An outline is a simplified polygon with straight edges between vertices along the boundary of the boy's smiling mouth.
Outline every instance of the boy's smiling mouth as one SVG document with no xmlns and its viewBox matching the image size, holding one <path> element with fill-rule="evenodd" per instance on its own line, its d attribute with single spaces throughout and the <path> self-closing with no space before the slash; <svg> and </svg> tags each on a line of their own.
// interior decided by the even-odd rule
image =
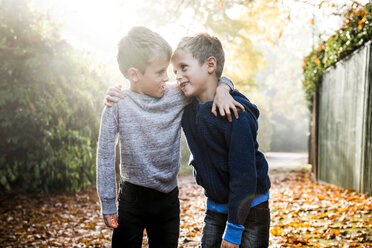
<svg viewBox="0 0 372 248">
<path fill-rule="evenodd" d="M 186 82 L 179 83 L 180 88 L 183 89 L 190 83 L 188 81 Z"/>
</svg>

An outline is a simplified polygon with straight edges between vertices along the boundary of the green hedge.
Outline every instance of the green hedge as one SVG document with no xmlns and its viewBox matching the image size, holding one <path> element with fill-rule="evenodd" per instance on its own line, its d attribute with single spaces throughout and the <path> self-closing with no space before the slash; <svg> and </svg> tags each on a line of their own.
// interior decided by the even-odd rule
<svg viewBox="0 0 372 248">
<path fill-rule="evenodd" d="M 304 79 L 303 83 L 307 98 L 311 106 L 313 95 L 317 88 L 322 72 L 347 56 L 360 47 L 366 42 L 372 39 L 372 3 L 369 3 L 361 8 L 352 8 L 346 13 L 344 15 L 346 19 L 342 28 L 341 28 L 332 36 L 326 41 L 319 45 L 318 48 L 313 50 L 304 60 L 303 70 L 304 74 Z"/>
<path fill-rule="evenodd" d="M 0 188 L 9 190 L 18 188 L 35 191 L 59 191 L 72 192 L 79 188 L 86 187 L 95 181 L 95 152 L 99 122 L 99 113 L 102 108 L 103 88 L 107 87 L 101 84 L 104 80 L 83 55 L 75 50 L 65 41 L 60 37 L 58 28 L 49 19 L 47 14 L 40 13 L 33 9 L 29 0 L 0 0 L 0 140 Z"/>
</svg>

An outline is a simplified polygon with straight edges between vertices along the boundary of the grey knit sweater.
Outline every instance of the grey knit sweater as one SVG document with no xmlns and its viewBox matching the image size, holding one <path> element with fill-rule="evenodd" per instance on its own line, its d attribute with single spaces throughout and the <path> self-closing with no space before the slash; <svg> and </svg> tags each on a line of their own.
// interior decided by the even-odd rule
<svg viewBox="0 0 372 248">
<path fill-rule="evenodd" d="M 112 214 L 117 212 L 116 201 L 115 156 L 115 146 L 117 134 L 119 133 L 121 162 L 120 163 L 120 172 L 122 179 L 128 182 L 145 187 L 151 188 L 163 192 L 169 192 L 177 186 L 177 182 L 176 177 L 179 169 L 180 151 L 180 132 L 181 120 L 184 108 L 188 102 L 187 98 L 183 94 L 176 85 L 168 85 L 165 93 L 162 98 L 158 99 L 126 90 L 126 97 L 120 100 L 110 108 L 105 108 L 102 113 L 101 124 L 98 143 L 97 160 L 97 186 L 98 192 L 101 202 L 103 214 Z"/>
<path fill-rule="evenodd" d="M 166 193 L 172 191 L 177 185 L 176 177 L 179 169 L 181 122 L 184 107 L 190 102 L 183 94 L 176 84 L 168 84 L 167 89 L 163 97 L 159 99 L 127 90 L 125 90 L 126 97 L 121 99 L 110 108 L 105 107 L 102 114 L 97 153 L 97 188 L 103 214 L 110 214 L 117 213 L 116 200 L 115 149 L 116 138 L 119 134 L 120 146 L 120 174 L 122 180 L 138 185 L 154 189 Z M 228 78 L 222 77 L 221 81 L 233 88 L 233 84 Z"/>
</svg>

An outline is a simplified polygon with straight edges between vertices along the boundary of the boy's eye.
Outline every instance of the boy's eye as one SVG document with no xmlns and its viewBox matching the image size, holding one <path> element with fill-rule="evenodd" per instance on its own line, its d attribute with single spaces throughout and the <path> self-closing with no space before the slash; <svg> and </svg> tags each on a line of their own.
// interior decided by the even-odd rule
<svg viewBox="0 0 372 248">
<path fill-rule="evenodd" d="M 188 65 L 182 65 L 180 66 L 182 70 L 185 70 L 187 66 Z"/>
</svg>

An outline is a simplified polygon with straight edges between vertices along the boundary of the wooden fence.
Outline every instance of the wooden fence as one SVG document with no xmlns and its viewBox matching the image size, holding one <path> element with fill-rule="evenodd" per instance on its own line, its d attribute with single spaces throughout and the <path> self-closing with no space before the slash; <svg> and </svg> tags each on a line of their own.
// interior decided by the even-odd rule
<svg viewBox="0 0 372 248">
<path fill-rule="evenodd" d="M 351 188 L 360 192 L 368 192 L 372 193 L 372 60 L 372 44 L 371 41 L 346 58 L 324 72 L 320 84 L 319 89 L 314 98 L 313 118 L 310 143 L 310 161 L 313 165 L 315 175 L 318 180 L 340 186 L 344 188 Z"/>
</svg>

